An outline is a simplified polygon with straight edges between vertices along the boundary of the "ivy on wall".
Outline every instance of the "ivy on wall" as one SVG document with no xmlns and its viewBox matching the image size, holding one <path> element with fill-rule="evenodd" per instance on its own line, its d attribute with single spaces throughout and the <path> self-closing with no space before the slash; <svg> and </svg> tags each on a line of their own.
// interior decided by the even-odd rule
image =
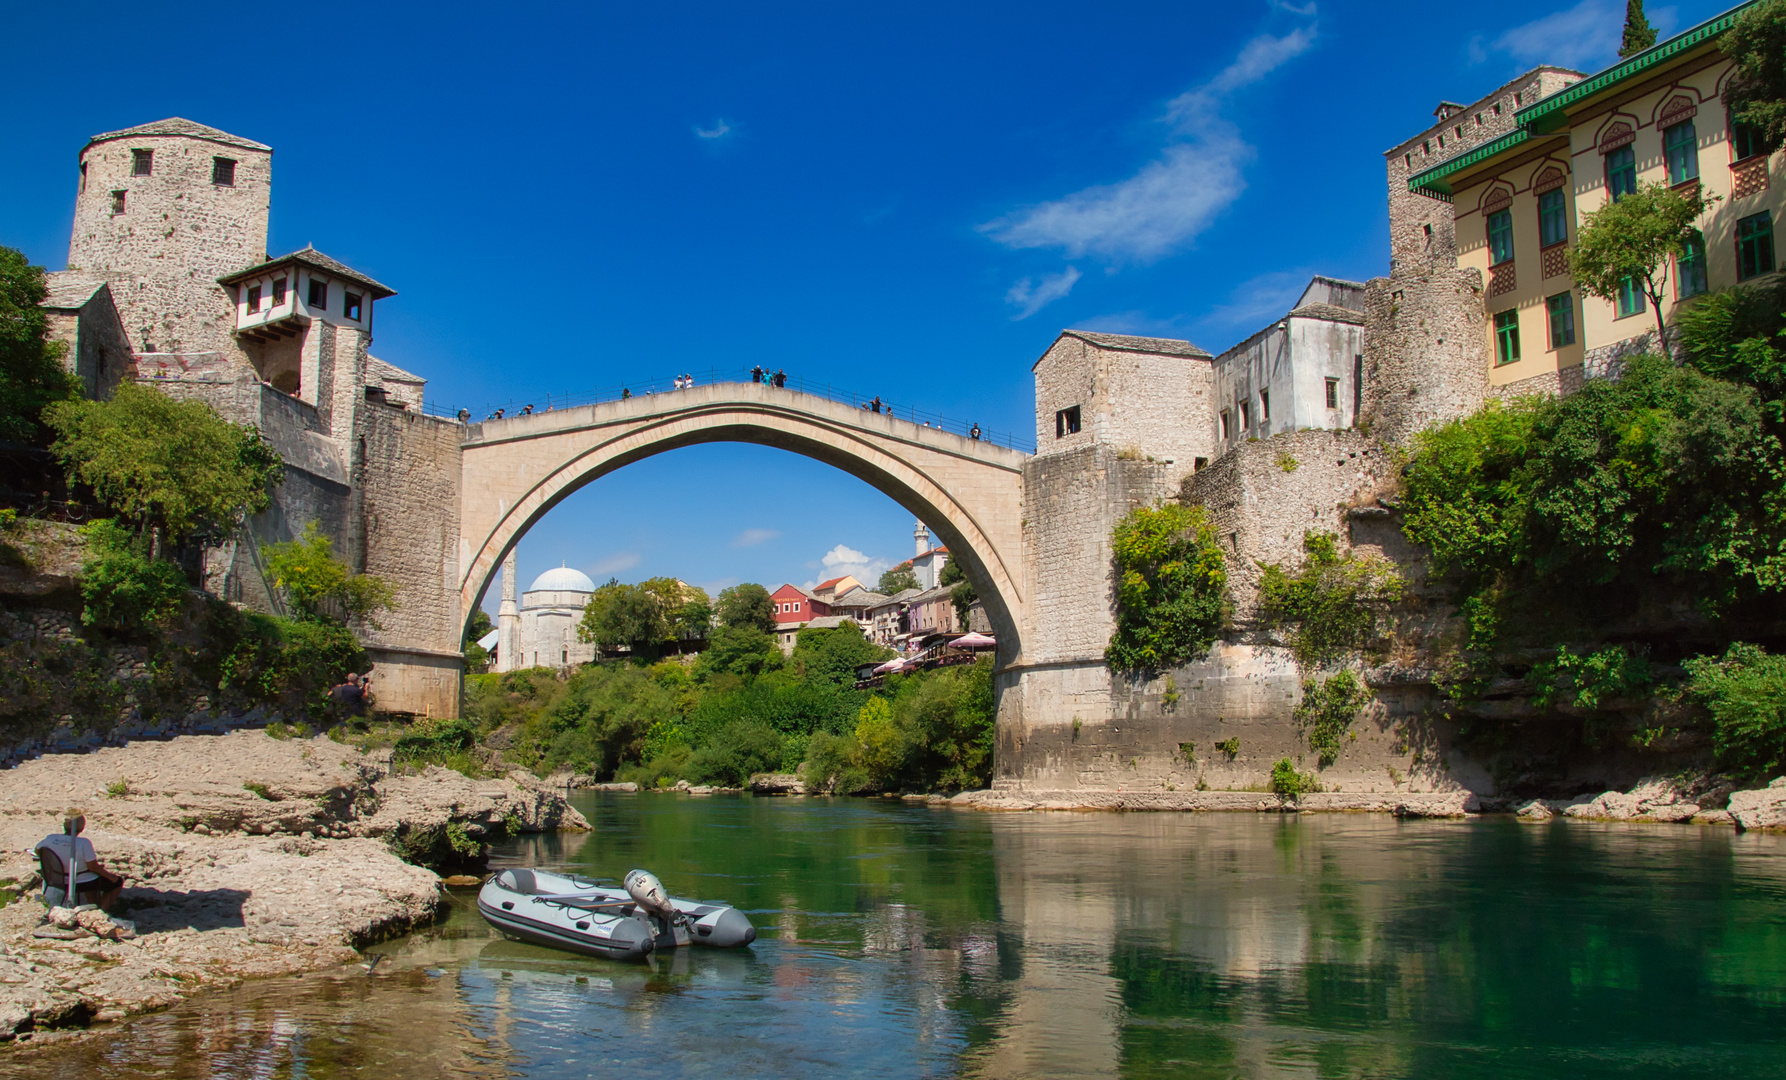
<svg viewBox="0 0 1786 1080">
<path fill-rule="evenodd" d="M 1230 615 L 1225 564 L 1213 526 L 1203 508 L 1164 503 L 1132 510 L 1113 530 L 1112 543 L 1117 590 L 1117 628 L 1106 650 L 1106 661 L 1113 670 L 1133 672 L 1157 671 L 1187 662 L 1207 651 L 1228 624 Z"/>
</svg>

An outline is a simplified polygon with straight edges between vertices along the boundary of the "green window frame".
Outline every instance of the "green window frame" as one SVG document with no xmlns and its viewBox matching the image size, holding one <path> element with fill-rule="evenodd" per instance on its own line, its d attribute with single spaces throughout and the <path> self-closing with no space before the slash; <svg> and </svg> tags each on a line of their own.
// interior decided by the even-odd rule
<svg viewBox="0 0 1786 1080">
<path fill-rule="evenodd" d="M 1641 284 L 1635 276 L 1626 276 L 1619 281 L 1616 297 L 1617 318 L 1621 318 L 1642 314 L 1646 309 L 1646 298 Z"/>
<path fill-rule="evenodd" d="M 1625 146 L 1607 153 L 1605 160 L 1606 182 L 1610 197 L 1615 201 L 1629 194 L 1635 193 L 1637 186 L 1637 177 L 1634 150 L 1631 146 Z"/>
<path fill-rule="evenodd" d="M 1575 344 L 1576 336 L 1572 294 L 1566 292 L 1548 297 L 1546 301 L 1551 349 L 1554 350 Z"/>
<path fill-rule="evenodd" d="M 1567 207 L 1565 193 L 1559 188 L 1540 195 L 1538 201 L 1541 241 L 1541 247 L 1548 247 L 1568 241 Z"/>
<path fill-rule="evenodd" d="M 1514 258 L 1513 229 L 1510 210 L 1501 210 L 1489 214 L 1487 218 L 1488 241 L 1491 257 L 1491 265 L 1498 265 Z"/>
<path fill-rule="evenodd" d="M 1679 184 L 1697 178 L 1699 174 L 1697 155 L 1697 138 L 1695 124 L 1690 120 L 1664 128 L 1664 152 L 1669 184 Z"/>
<path fill-rule="evenodd" d="M 1760 129 L 1752 125 L 1738 121 L 1732 114 L 1729 119 L 1729 135 L 1733 161 L 1740 161 L 1752 157 L 1769 153 L 1774 148 L 1768 145 Z"/>
<path fill-rule="evenodd" d="M 1708 292 L 1705 242 L 1702 233 L 1693 229 L 1682 241 L 1682 250 L 1676 261 L 1677 299 L 1684 299 Z"/>
<path fill-rule="evenodd" d="M 1745 280 L 1771 273 L 1775 267 L 1773 232 L 1770 212 L 1764 211 L 1738 220 L 1736 228 L 1739 280 Z"/>
<path fill-rule="evenodd" d="M 1517 309 L 1511 309 L 1494 315 L 1497 363 L 1502 366 L 1520 361 L 1520 347 Z"/>
</svg>

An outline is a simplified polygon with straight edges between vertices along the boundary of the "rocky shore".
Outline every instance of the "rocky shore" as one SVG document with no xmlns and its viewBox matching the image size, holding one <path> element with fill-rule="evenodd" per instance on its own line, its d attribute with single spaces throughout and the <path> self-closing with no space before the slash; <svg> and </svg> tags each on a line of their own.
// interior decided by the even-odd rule
<svg viewBox="0 0 1786 1080">
<path fill-rule="evenodd" d="M 38 1037 L 42 1032 L 87 1026 L 165 1007 L 196 992 L 253 977 L 323 969 L 355 961 L 357 949 L 430 920 L 442 904 L 442 878 L 399 857 L 395 850 L 422 851 L 449 838 L 461 846 L 505 834 L 589 827 L 557 789 L 519 770 L 502 779 L 473 780 L 436 766 L 410 775 L 392 775 L 386 758 L 323 738 L 279 740 L 261 731 L 240 731 L 35 759 L 0 775 L 0 895 L 13 901 L 0 910 L 0 1039 Z M 125 877 L 118 932 L 89 917 L 63 930 L 48 921 L 32 844 L 58 828 L 68 807 L 85 810 L 88 835 L 105 864 Z"/>
</svg>

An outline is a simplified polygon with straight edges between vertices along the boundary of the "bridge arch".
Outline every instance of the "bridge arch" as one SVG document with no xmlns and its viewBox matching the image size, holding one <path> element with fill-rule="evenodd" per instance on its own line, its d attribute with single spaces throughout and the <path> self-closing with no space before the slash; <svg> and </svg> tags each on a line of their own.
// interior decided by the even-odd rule
<svg viewBox="0 0 1786 1080">
<path fill-rule="evenodd" d="M 470 425 L 461 449 L 459 599 L 462 624 L 466 625 L 507 553 L 541 516 L 581 487 L 624 466 L 673 449 L 710 442 L 743 442 L 780 448 L 829 464 L 868 483 L 923 521 L 962 566 L 981 597 L 997 638 L 1001 668 L 1019 660 L 1027 602 L 1022 545 L 1023 453 L 813 395 L 761 384 L 722 383 Z"/>
</svg>

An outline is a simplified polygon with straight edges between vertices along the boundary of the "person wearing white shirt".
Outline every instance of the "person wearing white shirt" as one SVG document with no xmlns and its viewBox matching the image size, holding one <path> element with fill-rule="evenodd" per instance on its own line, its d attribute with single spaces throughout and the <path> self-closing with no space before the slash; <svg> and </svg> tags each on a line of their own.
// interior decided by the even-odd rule
<svg viewBox="0 0 1786 1080">
<path fill-rule="evenodd" d="M 54 889 L 61 893 L 67 906 L 83 903 L 94 903 L 102 909 L 109 908 L 117 898 L 123 886 L 122 877 L 106 869 L 100 860 L 90 840 L 79 834 L 84 830 L 85 818 L 79 810 L 70 809 L 65 817 L 62 833 L 49 835 L 34 845 L 33 853 L 44 848 L 55 854 L 66 872 L 70 866 L 74 867 L 76 896 L 71 900 L 66 897 L 67 881 L 45 881 L 45 890 Z"/>
</svg>

